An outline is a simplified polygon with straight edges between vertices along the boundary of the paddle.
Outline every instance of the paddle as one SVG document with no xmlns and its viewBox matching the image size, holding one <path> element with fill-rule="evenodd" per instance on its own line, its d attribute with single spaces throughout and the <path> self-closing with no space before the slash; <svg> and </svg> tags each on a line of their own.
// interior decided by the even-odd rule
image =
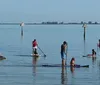
<svg viewBox="0 0 100 85">
<path fill-rule="evenodd" d="M 42 50 L 41 50 L 39 46 L 38 47 L 40 50 L 44 55 L 45 58 L 46 56 Z"/>
</svg>

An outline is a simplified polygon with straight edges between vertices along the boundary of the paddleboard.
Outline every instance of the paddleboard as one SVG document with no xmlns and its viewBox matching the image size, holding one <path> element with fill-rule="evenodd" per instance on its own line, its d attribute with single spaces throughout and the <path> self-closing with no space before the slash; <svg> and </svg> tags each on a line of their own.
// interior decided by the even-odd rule
<svg viewBox="0 0 100 85">
<path fill-rule="evenodd" d="M 42 64 L 40 65 L 0 65 L 1 68 L 1 66 L 6 67 L 48 67 L 46 68 L 51 67 L 62 67 L 62 65 L 60 64 Z M 73 67 L 78 68 L 89 68 L 89 65 L 76 65 Z M 71 67 L 73 66 L 67 65 L 64 67 Z"/>
<path fill-rule="evenodd" d="M 94 58 L 96 58 L 96 55 L 92 56 L 92 54 L 86 54 L 88 55 L 83 55 L 83 57 Z"/>
<path fill-rule="evenodd" d="M 29 54 L 23 54 L 21 55 L 13 55 L 16 56 L 27 57 L 40 57 L 42 55 L 34 56 L 32 55 L 34 54 L 27 55 Z"/>
<path fill-rule="evenodd" d="M 44 67 L 62 67 L 62 65 L 60 64 L 45 64 L 40 66 Z M 89 65 L 76 65 L 74 66 L 66 65 L 63 67 L 75 67 L 76 68 L 85 67 L 89 68 Z"/>
<path fill-rule="evenodd" d="M 37 58 L 41 56 L 38 54 L 31 54 L 32 57 L 37 57 Z"/>
</svg>

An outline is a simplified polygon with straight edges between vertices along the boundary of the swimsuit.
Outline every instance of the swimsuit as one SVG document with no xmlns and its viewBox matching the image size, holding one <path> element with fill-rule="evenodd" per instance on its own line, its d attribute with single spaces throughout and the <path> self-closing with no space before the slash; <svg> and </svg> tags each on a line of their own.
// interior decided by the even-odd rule
<svg viewBox="0 0 100 85">
<path fill-rule="evenodd" d="M 61 57 L 62 59 L 66 59 L 67 55 L 66 56 L 64 45 L 62 43 L 61 48 Z"/>
<path fill-rule="evenodd" d="M 66 59 L 67 55 L 63 52 L 61 52 L 61 57 L 62 59 Z"/>
</svg>

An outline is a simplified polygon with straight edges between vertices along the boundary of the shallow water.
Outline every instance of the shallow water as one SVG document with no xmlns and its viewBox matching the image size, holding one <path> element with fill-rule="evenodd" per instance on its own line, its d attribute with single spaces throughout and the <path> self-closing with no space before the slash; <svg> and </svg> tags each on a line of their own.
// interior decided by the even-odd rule
<svg viewBox="0 0 100 85">
<path fill-rule="evenodd" d="M 34 25 L 28 26 L 30 25 L 25 25 L 23 28 L 23 36 L 21 36 L 21 27 L 17 25 L 0 25 L 0 52 L 8 59 L 0 61 L 0 85 L 47 85 L 63 85 L 61 84 L 70 85 L 96 85 L 100 85 L 100 59 L 98 53 L 100 52 L 97 52 L 97 56 L 96 60 L 92 60 L 91 58 L 83 57 L 82 56 L 87 54 L 91 54 L 91 52 L 93 48 L 97 51 L 97 43 L 100 36 L 99 31 L 100 33 L 99 25 L 88 25 L 86 29 L 86 38 L 85 47 L 84 49 L 83 33 L 83 29 L 81 25 Z M 60 46 L 65 39 L 68 43 L 68 51 L 67 64 L 69 64 L 71 58 L 74 57 L 75 57 L 76 61 L 77 64 L 84 65 L 88 65 L 91 67 L 87 68 L 77 68 L 73 69 L 73 70 L 68 67 L 67 69 L 63 69 L 60 67 L 47 67 L 49 68 L 43 67 L 33 67 L 31 66 L 35 63 L 40 64 L 48 63 L 53 64 L 59 64 L 61 63 L 60 52 Z M 39 50 L 38 51 L 41 56 L 36 63 L 32 57 L 31 58 L 32 48 L 32 41 L 33 39 L 37 39 L 39 46 L 47 56 L 46 58 L 43 57 L 43 53 Z"/>
</svg>

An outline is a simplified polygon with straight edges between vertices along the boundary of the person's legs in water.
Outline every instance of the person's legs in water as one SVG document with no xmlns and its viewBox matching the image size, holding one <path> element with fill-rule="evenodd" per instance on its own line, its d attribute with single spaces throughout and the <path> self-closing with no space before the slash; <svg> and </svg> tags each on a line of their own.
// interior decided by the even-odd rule
<svg viewBox="0 0 100 85">
<path fill-rule="evenodd" d="M 66 65 L 65 54 L 63 53 L 61 53 L 62 63 L 63 67 L 64 66 Z"/>
</svg>

